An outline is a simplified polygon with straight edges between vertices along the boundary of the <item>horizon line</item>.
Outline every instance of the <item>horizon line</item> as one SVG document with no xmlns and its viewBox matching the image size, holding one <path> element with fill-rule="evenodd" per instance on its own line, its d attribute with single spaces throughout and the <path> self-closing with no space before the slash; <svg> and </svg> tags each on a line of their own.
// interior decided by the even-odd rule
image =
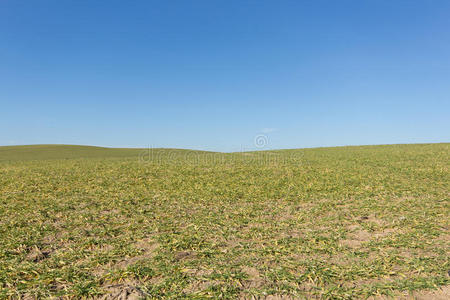
<svg viewBox="0 0 450 300">
<path fill-rule="evenodd" d="M 354 144 L 344 145 L 322 146 L 303 147 L 297 148 L 288 148 L 266 149 L 258 149 L 242 151 L 218 151 L 204 150 L 192 148 L 154 147 L 119 147 L 103 146 L 80 144 L 28 144 L 6 145 L 0 145 L 0 148 L 13 147 L 41 146 L 70 146 L 89 147 L 105 149 L 119 149 L 142 150 L 149 149 L 172 150 L 181 150 L 196 151 L 216 153 L 239 153 L 254 152 L 277 151 L 298 150 L 311 149 L 334 148 L 357 147 L 382 146 L 409 145 L 420 145 L 443 144 L 450 144 L 450 140 L 449 142 L 434 142 L 412 143 L 397 143 L 375 144 Z"/>
</svg>

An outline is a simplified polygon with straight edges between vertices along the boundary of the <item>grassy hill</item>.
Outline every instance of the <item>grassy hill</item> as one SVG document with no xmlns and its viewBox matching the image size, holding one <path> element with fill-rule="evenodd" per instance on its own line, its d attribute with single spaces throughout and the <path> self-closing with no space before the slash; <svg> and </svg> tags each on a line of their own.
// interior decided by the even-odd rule
<svg viewBox="0 0 450 300">
<path fill-rule="evenodd" d="M 202 151 L 198 151 L 179 149 L 150 149 L 128 148 L 110 148 L 90 146 L 68 145 L 25 145 L 23 146 L 0 146 L 0 161 L 38 160 L 56 159 L 103 158 L 101 159 L 112 158 L 135 158 L 145 153 L 164 154 L 169 152 L 181 155 L 184 153 L 202 153 Z"/>
<path fill-rule="evenodd" d="M 449 204 L 450 177 L 449 170 L 450 144 L 421 144 L 301 149 L 229 154 L 169 149 L 114 149 L 94 147 L 53 145 L 0 147 L 0 298 L 98 297 L 130 299 L 135 297 L 178 299 L 275 297 L 345 299 L 384 295 L 430 298 L 448 296 L 450 276 Z"/>
</svg>

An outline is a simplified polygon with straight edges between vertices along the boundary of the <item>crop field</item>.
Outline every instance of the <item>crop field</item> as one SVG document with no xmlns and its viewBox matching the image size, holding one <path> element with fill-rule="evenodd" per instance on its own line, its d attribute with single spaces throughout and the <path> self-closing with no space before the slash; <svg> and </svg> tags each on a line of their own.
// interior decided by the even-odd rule
<svg viewBox="0 0 450 300">
<path fill-rule="evenodd" d="M 417 144 L 303 149 L 239 153 L 221 153 L 168 149 L 113 149 L 93 147 L 53 145 L 0 147 L 0 299 L 44 299 L 54 297 L 65 299 L 93 298 L 116 299 L 162 298 L 167 299 L 307 299 L 312 298 L 335 299 L 396 297 L 426 299 L 448 299 L 450 278 L 449 252 L 450 144 Z"/>
</svg>

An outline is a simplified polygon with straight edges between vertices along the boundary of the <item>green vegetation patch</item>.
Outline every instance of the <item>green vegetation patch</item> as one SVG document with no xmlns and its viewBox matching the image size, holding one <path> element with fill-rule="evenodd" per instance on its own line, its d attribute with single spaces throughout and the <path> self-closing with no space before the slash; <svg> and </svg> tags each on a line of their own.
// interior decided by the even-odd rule
<svg viewBox="0 0 450 300">
<path fill-rule="evenodd" d="M 0 147 L 0 298 L 65 296 L 69 298 L 134 296 L 138 297 L 180 299 L 276 297 L 345 299 L 364 298 L 374 295 L 405 295 L 449 285 L 449 144 L 426 144 L 327 148 L 225 154 L 195 151 L 173 150 L 114 149 L 76 146 L 42 146 Z"/>
</svg>

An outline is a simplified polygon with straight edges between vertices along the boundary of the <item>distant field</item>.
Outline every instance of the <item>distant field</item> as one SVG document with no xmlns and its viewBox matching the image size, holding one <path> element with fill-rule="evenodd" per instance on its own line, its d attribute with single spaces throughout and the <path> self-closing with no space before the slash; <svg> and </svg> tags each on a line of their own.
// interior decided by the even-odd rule
<svg viewBox="0 0 450 300">
<path fill-rule="evenodd" d="M 5 161 L 30 160 L 80 159 L 101 158 L 101 159 L 112 158 L 136 158 L 140 155 L 157 154 L 164 155 L 169 154 L 200 153 L 204 153 L 201 151 L 196 151 L 177 149 L 150 149 L 152 150 L 133 148 L 109 148 L 90 146 L 64 145 L 30 145 L 26 146 L 6 146 L 0 147 L 0 162 Z"/>
<path fill-rule="evenodd" d="M 115 299 L 160 298 L 298 299 L 307 298 L 345 299 L 377 296 L 416 297 L 422 299 L 450 299 L 449 283 L 450 223 L 450 144 L 422 144 L 325 148 L 227 154 L 171 149 L 116 149 L 95 147 L 51 145 L 0 147 L 0 298 L 96 298 Z"/>
</svg>

